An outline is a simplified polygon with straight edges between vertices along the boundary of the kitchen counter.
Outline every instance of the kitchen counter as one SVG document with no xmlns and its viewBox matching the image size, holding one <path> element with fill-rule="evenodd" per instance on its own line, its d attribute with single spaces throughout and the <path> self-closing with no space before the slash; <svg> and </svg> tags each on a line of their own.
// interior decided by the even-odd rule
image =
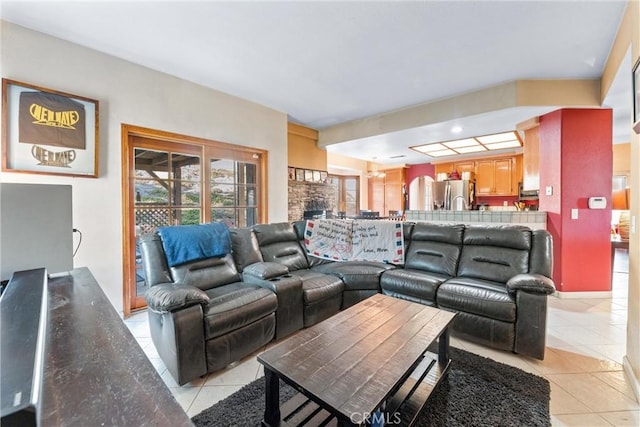
<svg viewBox="0 0 640 427">
<path fill-rule="evenodd" d="M 446 223 L 456 223 L 468 225 L 480 224 L 493 225 L 521 225 L 526 226 L 532 229 L 546 229 L 547 217 L 546 211 L 481 211 L 474 210 L 462 211 L 451 211 L 437 210 L 433 211 L 419 210 L 407 210 L 405 214 L 406 216 L 406 221 L 421 222 Z"/>
</svg>

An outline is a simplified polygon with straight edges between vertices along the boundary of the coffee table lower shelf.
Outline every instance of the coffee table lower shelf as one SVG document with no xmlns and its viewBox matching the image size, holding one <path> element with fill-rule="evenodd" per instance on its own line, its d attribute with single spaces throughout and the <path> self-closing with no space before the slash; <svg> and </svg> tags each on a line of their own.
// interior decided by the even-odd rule
<svg viewBox="0 0 640 427">
<path fill-rule="evenodd" d="M 397 391 L 387 400 L 384 411 L 371 416 L 369 421 L 384 420 L 387 425 L 411 426 L 415 424 L 420 414 L 426 405 L 433 391 L 447 374 L 451 362 L 449 358 L 444 364 L 439 362 L 438 354 L 426 352 L 423 359 Z M 310 427 L 315 426 L 340 426 L 337 417 L 300 392 L 280 406 L 280 411 L 282 418 L 281 426 L 291 427 L 296 426 Z M 363 424 L 368 420 L 363 420 L 362 414 L 358 414 L 353 420 L 354 424 Z"/>
</svg>

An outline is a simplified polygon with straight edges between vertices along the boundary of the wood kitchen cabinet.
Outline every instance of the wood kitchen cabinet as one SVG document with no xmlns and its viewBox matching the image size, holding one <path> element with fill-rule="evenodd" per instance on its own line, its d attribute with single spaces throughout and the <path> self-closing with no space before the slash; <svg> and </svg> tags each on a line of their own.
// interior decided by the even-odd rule
<svg viewBox="0 0 640 427">
<path fill-rule="evenodd" d="M 466 171 L 475 172 L 476 186 L 476 195 L 483 196 L 513 196 L 518 195 L 518 184 L 522 181 L 523 169 L 523 164 L 522 155 L 514 155 L 516 156 L 483 158 L 481 159 L 442 163 L 435 165 L 435 173 L 450 173 L 455 170 L 461 174 Z"/>
<path fill-rule="evenodd" d="M 457 171 L 460 175 L 464 172 L 476 172 L 476 162 L 474 161 L 468 161 L 464 162 L 457 162 L 453 164 L 453 170 Z"/>
<path fill-rule="evenodd" d="M 471 172 L 475 172 L 476 165 L 475 161 L 471 160 L 471 161 L 458 162 L 454 162 L 440 163 L 435 165 L 435 171 L 436 175 L 439 173 L 445 173 L 449 174 L 455 170 L 460 174 L 467 171 Z"/>
<path fill-rule="evenodd" d="M 404 198 L 403 187 L 406 183 L 405 178 L 405 168 L 398 168 L 396 169 L 386 169 L 384 177 L 371 177 L 368 181 L 369 205 L 370 210 L 379 212 L 381 216 L 387 216 L 390 210 L 404 210 Z"/>
<path fill-rule="evenodd" d="M 476 195 L 485 196 L 509 196 L 518 194 L 518 188 L 519 176 L 521 176 L 521 156 L 510 157 L 480 160 L 476 161 Z"/>
</svg>

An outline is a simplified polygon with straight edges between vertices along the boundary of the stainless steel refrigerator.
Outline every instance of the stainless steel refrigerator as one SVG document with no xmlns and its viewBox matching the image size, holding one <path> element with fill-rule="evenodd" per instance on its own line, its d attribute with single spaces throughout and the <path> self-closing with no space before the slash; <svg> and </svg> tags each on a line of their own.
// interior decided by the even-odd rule
<svg viewBox="0 0 640 427">
<path fill-rule="evenodd" d="M 465 180 L 447 180 L 443 181 L 433 182 L 433 201 L 435 209 L 439 209 L 457 211 L 472 209 L 475 191 L 473 181 Z"/>
</svg>

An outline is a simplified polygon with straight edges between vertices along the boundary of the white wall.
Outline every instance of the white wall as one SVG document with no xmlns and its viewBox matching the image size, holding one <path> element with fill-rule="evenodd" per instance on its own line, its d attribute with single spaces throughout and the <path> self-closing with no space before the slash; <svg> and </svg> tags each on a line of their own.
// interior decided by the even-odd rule
<svg viewBox="0 0 640 427">
<path fill-rule="evenodd" d="M 2 77 L 98 100 L 100 109 L 99 122 L 99 146 L 100 162 L 98 179 L 49 176 L 0 172 L 0 182 L 13 182 L 71 184 L 73 188 L 73 226 L 83 232 L 82 244 L 74 260 L 74 267 L 88 266 L 116 309 L 123 311 L 121 155 L 121 123 L 129 124 L 268 150 L 268 222 L 287 221 L 287 117 L 284 113 L 121 60 L 105 54 L 0 20 L 0 73 Z"/>
</svg>

